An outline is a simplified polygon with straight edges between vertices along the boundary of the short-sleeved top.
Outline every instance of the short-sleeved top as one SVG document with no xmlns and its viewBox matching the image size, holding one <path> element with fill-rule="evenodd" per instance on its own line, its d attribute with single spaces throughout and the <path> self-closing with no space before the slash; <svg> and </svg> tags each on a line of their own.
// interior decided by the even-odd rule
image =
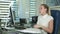
<svg viewBox="0 0 60 34">
<path fill-rule="evenodd" d="M 53 17 L 47 14 L 43 15 L 45 16 L 40 15 L 39 17 L 38 15 L 38 19 L 37 24 L 40 25 L 41 24 L 43 26 L 48 27 L 50 19 L 51 20 L 53 20 Z M 47 32 L 43 30 L 42 29 L 42 34 L 47 34 Z"/>
</svg>

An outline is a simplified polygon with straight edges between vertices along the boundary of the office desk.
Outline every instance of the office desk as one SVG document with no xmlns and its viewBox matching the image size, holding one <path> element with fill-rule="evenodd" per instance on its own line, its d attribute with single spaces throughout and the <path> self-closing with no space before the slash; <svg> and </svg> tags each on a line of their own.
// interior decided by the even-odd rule
<svg viewBox="0 0 60 34">
<path fill-rule="evenodd" d="M 14 32 L 12 33 L 11 34 L 15 33 L 13 34 L 20 34 L 18 33 L 22 34 L 20 33 L 25 34 L 27 34 L 25 33 L 30 34 L 41 34 L 41 31 L 39 29 L 29 28 L 21 30 L 13 28 L 8 27 L 4 28 L 7 29 L 7 33 L 8 31 L 12 32 L 10 31 Z"/>
<path fill-rule="evenodd" d="M 2 27 L 2 34 L 19 34 L 16 32 L 14 27 Z"/>
<path fill-rule="evenodd" d="M 20 30 L 16 30 L 23 33 L 29 33 L 36 34 L 40 34 L 41 32 L 41 30 L 40 29 L 32 28 L 26 28 L 28 29 Z"/>
</svg>

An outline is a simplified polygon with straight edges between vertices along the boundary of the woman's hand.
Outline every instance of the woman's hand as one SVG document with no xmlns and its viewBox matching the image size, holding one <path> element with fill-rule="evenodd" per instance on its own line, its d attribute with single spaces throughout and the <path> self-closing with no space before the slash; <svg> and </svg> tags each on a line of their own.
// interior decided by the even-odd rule
<svg viewBox="0 0 60 34">
<path fill-rule="evenodd" d="M 41 28 L 43 26 L 39 25 L 35 24 L 37 25 L 34 25 L 34 28 Z"/>
</svg>

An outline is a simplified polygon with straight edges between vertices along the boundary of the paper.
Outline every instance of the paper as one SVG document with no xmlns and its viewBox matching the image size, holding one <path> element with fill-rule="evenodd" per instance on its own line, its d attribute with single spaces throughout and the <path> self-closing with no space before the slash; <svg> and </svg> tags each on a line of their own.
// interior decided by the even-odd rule
<svg viewBox="0 0 60 34">
<path fill-rule="evenodd" d="M 41 30 L 40 29 L 32 28 L 28 28 L 23 30 L 18 30 L 18 31 L 26 33 L 41 33 Z"/>
</svg>

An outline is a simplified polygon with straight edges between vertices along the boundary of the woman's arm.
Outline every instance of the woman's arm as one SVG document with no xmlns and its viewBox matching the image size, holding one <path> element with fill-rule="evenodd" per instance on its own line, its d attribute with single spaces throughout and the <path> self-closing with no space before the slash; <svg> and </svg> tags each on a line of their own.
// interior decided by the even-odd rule
<svg viewBox="0 0 60 34">
<path fill-rule="evenodd" d="M 34 25 L 34 28 L 41 28 L 49 33 L 52 33 L 53 29 L 53 20 L 50 20 L 48 28 L 41 25 L 36 25 L 38 24 Z"/>
<path fill-rule="evenodd" d="M 48 28 L 43 26 L 41 28 L 49 33 L 52 33 L 53 29 L 53 20 L 50 20 Z"/>
</svg>

